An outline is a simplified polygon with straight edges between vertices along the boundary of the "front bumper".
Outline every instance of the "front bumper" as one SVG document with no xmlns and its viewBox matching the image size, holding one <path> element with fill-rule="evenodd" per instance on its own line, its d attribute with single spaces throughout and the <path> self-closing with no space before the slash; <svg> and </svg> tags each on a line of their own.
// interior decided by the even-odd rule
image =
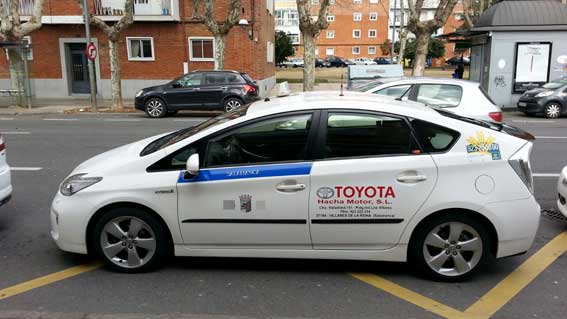
<svg viewBox="0 0 567 319">
<path fill-rule="evenodd" d="M 76 194 L 72 196 L 63 196 L 58 192 L 53 201 L 50 212 L 51 228 L 51 236 L 61 250 L 76 253 L 87 254 L 86 236 L 86 232 L 88 221 L 94 210 L 94 206 L 85 198 L 81 198 L 80 194 Z"/>
<path fill-rule="evenodd" d="M 558 183 L 558 195 L 557 206 L 560 212 L 566 217 L 567 217 L 567 168 L 564 168 L 562 173 L 559 178 Z"/>
<path fill-rule="evenodd" d="M 541 98 L 529 97 L 521 97 L 518 102 L 517 105 L 518 110 L 523 112 L 532 114 L 543 113 L 544 111 L 545 103 L 546 105 L 545 99 Z"/>
<path fill-rule="evenodd" d="M 135 98 L 134 106 L 136 110 L 137 109 L 143 111 L 145 110 L 145 100 L 143 94 L 142 96 Z"/>
</svg>

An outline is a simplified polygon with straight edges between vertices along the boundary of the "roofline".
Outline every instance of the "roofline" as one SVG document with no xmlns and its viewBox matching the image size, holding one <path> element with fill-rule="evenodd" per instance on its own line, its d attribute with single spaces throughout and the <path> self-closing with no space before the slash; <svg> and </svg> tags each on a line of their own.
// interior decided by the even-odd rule
<svg viewBox="0 0 567 319">
<path fill-rule="evenodd" d="M 567 24 L 555 24 L 553 25 L 512 25 L 490 26 L 472 28 L 471 31 L 476 32 L 500 31 L 567 31 Z"/>
</svg>

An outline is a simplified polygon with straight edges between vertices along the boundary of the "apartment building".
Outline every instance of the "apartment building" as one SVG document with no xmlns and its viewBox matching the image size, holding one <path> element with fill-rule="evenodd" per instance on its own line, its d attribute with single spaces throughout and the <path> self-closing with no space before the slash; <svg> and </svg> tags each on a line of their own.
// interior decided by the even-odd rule
<svg viewBox="0 0 567 319">
<path fill-rule="evenodd" d="M 215 39 L 203 24 L 193 19 L 193 0 L 134 0 L 134 24 L 122 34 L 119 43 L 123 94 L 124 98 L 133 98 L 136 91 L 144 87 L 166 83 L 188 71 L 214 68 Z M 85 31 L 81 9 L 77 0 L 45 0 L 42 28 L 30 34 L 27 40 L 33 47 L 28 57 L 31 76 L 32 94 L 38 98 L 85 97 L 90 93 L 88 79 Z M 275 83 L 274 44 L 274 0 L 242 0 L 241 18 L 248 22 L 234 27 L 227 38 L 225 68 L 249 73 L 259 83 L 261 94 L 268 92 Z M 110 68 L 107 37 L 92 25 L 92 42 L 97 46 L 99 53 L 95 61 L 95 74 L 98 95 L 103 98 L 110 98 Z M 88 0 L 90 12 L 109 23 L 119 19 L 124 9 L 124 0 Z M 0 57 L 0 87 L 10 87 L 7 57 L 4 53 Z M 19 1 L 23 20 L 29 18 L 35 0 L 0 0 L 6 2 Z M 215 14 L 218 20 L 226 18 L 226 1 L 216 0 L 215 5 Z"/>
<path fill-rule="evenodd" d="M 389 0 L 331 0 L 329 12 L 326 20 L 330 22 L 328 29 L 322 31 L 318 38 L 316 55 L 321 58 L 334 55 L 349 59 L 364 57 L 372 58 L 383 56 L 381 46 L 388 37 L 388 24 Z M 288 33 L 292 38 L 298 56 L 302 56 L 301 36 L 298 24 L 298 17 L 296 3 L 292 0 L 276 0 L 276 30 Z M 319 0 L 311 0 L 312 15 L 316 17 L 319 9 Z"/>
</svg>

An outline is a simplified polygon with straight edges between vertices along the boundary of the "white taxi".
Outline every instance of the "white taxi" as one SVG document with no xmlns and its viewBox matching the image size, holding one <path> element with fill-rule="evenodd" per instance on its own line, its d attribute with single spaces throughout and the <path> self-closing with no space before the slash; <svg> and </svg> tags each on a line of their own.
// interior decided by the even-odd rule
<svg viewBox="0 0 567 319">
<path fill-rule="evenodd" d="M 557 206 L 560 212 L 566 217 L 567 217 L 567 166 L 565 166 L 562 170 L 562 171 L 558 180 L 558 185 L 557 187 L 558 191 L 558 195 Z"/>
<path fill-rule="evenodd" d="M 360 260 L 411 261 L 416 268 L 436 280 L 460 280 L 466 278 L 488 260 L 527 252 L 532 244 L 539 224 L 540 208 L 534 197 L 529 157 L 533 136 L 512 127 L 465 118 L 409 102 L 400 102 L 363 93 L 316 92 L 257 102 L 233 112 L 218 116 L 193 127 L 143 140 L 103 153 L 79 165 L 62 183 L 51 207 L 52 237 L 63 251 L 99 255 L 112 269 L 124 272 L 140 272 L 156 268 L 169 255 L 194 256 L 347 259 Z"/>
</svg>

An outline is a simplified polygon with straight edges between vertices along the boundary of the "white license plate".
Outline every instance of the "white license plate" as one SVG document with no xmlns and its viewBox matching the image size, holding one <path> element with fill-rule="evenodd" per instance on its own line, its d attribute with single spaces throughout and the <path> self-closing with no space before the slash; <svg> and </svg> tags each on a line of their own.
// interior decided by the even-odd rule
<svg viewBox="0 0 567 319">
<path fill-rule="evenodd" d="M 524 102 L 520 102 L 517 104 L 521 107 L 524 107 L 528 105 Z"/>
</svg>

